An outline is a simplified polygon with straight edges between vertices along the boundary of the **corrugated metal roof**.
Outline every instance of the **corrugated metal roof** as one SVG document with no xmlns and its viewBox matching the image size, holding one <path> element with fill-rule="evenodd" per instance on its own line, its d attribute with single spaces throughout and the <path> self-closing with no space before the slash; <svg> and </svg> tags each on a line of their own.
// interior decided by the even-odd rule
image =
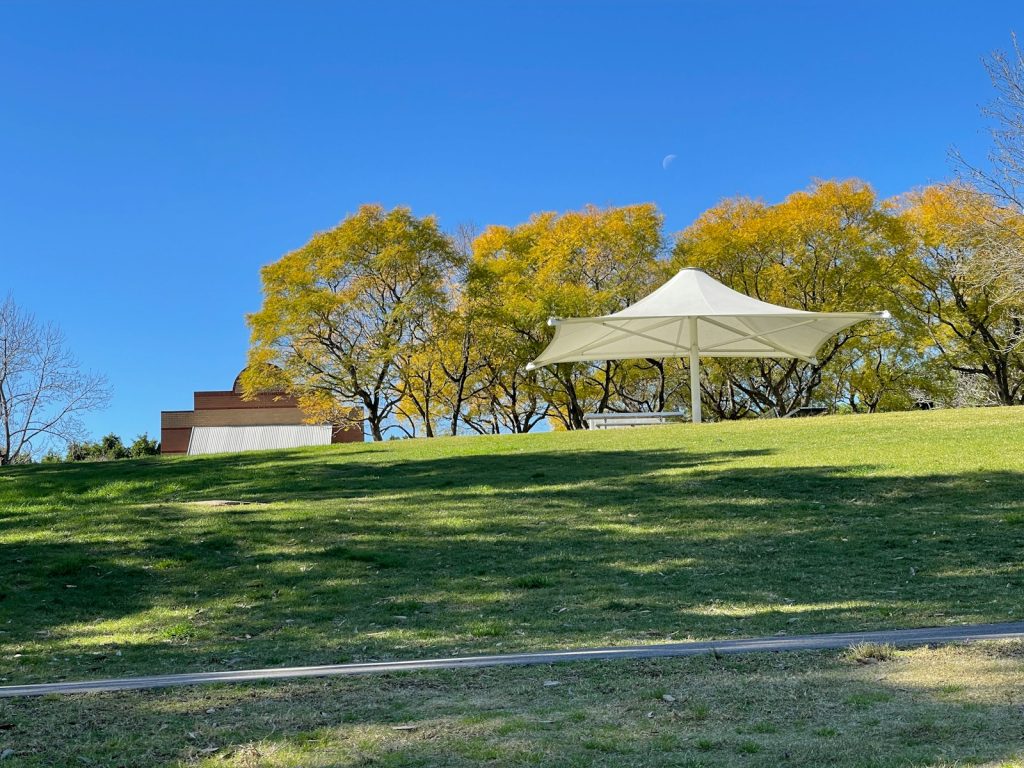
<svg viewBox="0 0 1024 768">
<path fill-rule="evenodd" d="M 318 445 L 327 445 L 331 443 L 332 426 L 328 425 L 287 425 L 283 426 L 230 426 L 196 427 L 192 429 L 188 450 L 188 455 L 279 449 Z"/>
</svg>

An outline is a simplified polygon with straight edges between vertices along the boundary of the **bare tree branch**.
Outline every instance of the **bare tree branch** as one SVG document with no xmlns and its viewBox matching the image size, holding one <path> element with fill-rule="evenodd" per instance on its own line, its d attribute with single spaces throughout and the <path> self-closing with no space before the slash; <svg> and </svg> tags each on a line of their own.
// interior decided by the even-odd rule
<svg viewBox="0 0 1024 768">
<path fill-rule="evenodd" d="M 71 442 L 80 436 L 82 429 L 78 414 L 106 407 L 110 394 L 104 377 L 83 371 L 66 346 L 63 334 L 57 326 L 41 324 L 31 315 L 18 308 L 10 296 L 0 306 L 0 466 L 26 459 L 41 448 L 44 441 Z"/>
</svg>

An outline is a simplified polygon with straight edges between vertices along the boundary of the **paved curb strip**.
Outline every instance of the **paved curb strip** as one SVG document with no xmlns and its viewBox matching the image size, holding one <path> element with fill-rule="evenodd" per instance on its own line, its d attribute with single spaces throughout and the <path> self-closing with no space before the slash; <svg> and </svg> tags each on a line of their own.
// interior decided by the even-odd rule
<svg viewBox="0 0 1024 768">
<path fill-rule="evenodd" d="M 0 686 L 0 698 L 132 690 L 215 683 L 230 683 L 314 677 L 343 676 L 425 670 L 545 664 L 574 661 L 659 658 L 691 656 L 717 652 L 721 654 L 838 649 L 862 642 L 889 643 L 900 646 L 949 643 L 977 640 L 1024 639 L 1024 622 L 798 636 L 778 636 L 744 639 L 647 645 L 419 660 L 178 674 L 102 680 L 10 686 Z"/>
</svg>

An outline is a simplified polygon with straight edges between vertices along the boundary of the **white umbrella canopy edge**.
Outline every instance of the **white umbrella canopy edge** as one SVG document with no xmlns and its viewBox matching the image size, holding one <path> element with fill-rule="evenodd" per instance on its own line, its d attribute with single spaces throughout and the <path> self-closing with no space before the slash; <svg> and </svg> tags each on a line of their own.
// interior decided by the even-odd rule
<svg viewBox="0 0 1024 768">
<path fill-rule="evenodd" d="M 526 367 L 530 370 L 557 363 L 615 359 L 689 357 L 691 377 L 691 407 L 694 423 L 700 422 L 699 357 L 761 357 L 794 358 L 810 361 L 829 337 L 859 322 L 890 317 L 887 311 L 859 312 L 812 312 L 772 305 L 734 291 L 697 269 L 685 268 L 650 295 L 621 311 L 610 315 L 588 318 L 550 319 L 549 324 L 555 327 L 555 335 L 543 352 Z"/>
</svg>

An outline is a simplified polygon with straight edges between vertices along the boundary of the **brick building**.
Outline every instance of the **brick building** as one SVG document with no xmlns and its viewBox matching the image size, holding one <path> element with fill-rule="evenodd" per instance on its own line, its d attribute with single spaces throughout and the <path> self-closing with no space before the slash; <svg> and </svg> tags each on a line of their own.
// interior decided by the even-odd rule
<svg viewBox="0 0 1024 768">
<path fill-rule="evenodd" d="M 194 391 L 192 411 L 161 411 L 161 454 L 193 454 L 259 450 L 363 441 L 362 426 L 314 425 L 304 423 L 305 416 L 296 398 L 279 391 L 260 392 L 253 400 L 243 400 L 239 376 L 230 391 Z"/>
</svg>

